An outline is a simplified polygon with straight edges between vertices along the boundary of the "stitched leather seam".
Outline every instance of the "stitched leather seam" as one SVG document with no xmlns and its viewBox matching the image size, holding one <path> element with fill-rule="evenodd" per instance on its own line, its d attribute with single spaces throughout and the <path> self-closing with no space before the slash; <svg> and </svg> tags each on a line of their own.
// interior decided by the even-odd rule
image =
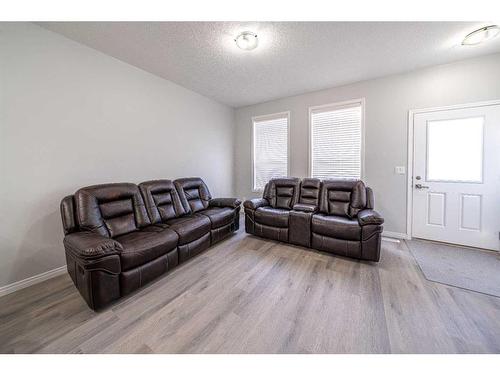
<svg viewBox="0 0 500 375">
<path fill-rule="evenodd" d="M 91 273 L 95 271 L 99 271 L 107 273 L 113 275 L 118 275 L 122 272 L 114 272 L 107 270 L 103 268 L 94 268 L 96 269 L 86 270 L 85 270 L 86 272 Z"/>
</svg>

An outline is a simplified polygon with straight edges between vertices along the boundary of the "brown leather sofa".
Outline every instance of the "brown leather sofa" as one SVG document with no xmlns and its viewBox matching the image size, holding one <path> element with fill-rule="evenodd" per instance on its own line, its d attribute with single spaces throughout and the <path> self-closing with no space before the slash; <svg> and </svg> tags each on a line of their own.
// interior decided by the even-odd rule
<svg viewBox="0 0 500 375">
<path fill-rule="evenodd" d="M 262 198 L 251 199 L 244 202 L 246 232 L 254 235 L 350 257 L 377 262 L 380 258 L 380 249 L 383 219 L 374 209 L 373 191 L 360 180 L 346 179 L 337 179 L 323 180 L 308 178 L 301 180 L 297 178 L 272 179 L 266 186 Z"/>
<path fill-rule="evenodd" d="M 64 241 L 68 271 L 74 283 L 89 306 L 95 310 L 139 288 L 164 273 L 220 241 L 239 228 L 240 200 L 231 198 L 212 199 L 207 186 L 201 178 L 184 178 L 173 181 L 161 180 L 144 182 L 138 185 L 127 183 L 96 185 L 80 189 L 73 195 L 65 197 L 61 203 L 61 213 L 65 236 Z"/>
</svg>

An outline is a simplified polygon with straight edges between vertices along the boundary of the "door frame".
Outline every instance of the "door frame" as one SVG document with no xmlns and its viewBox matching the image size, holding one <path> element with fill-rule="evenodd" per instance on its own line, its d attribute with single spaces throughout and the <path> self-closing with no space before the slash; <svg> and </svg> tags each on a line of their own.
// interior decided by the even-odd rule
<svg viewBox="0 0 500 375">
<path fill-rule="evenodd" d="M 408 132 L 407 143 L 407 193 L 406 192 L 407 199 L 406 238 L 411 240 L 413 231 L 412 224 L 413 226 L 413 180 L 414 158 L 414 118 L 416 114 L 435 112 L 447 110 L 463 109 L 489 106 L 500 105 L 500 99 L 495 100 L 476 102 L 445 106 L 416 109 L 410 109 L 408 112 L 408 119 L 407 128 Z"/>
</svg>

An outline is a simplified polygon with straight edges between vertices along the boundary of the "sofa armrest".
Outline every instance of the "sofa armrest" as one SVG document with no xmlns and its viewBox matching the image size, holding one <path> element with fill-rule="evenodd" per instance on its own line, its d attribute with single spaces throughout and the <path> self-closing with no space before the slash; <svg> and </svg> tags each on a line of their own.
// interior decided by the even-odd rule
<svg viewBox="0 0 500 375">
<path fill-rule="evenodd" d="M 318 211 L 318 207 L 316 205 L 299 203 L 300 204 L 296 204 L 293 206 L 293 210 L 298 211 L 306 212 L 310 213 L 314 213 Z"/>
<path fill-rule="evenodd" d="M 84 232 L 77 232 L 66 235 L 63 242 L 66 250 L 71 251 L 74 256 L 84 259 L 93 259 L 115 254 L 117 254 L 123 250 L 122 244 L 110 238 L 108 238 L 92 232 Z"/>
<path fill-rule="evenodd" d="M 269 206 L 270 204 L 268 200 L 263 198 L 253 198 L 255 199 L 247 200 L 244 203 L 244 208 L 255 210 L 260 207 Z"/>
<path fill-rule="evenodd" d="M 382 216 L 377 212 L 371 209 L 365 209 L 361 211 L 360 211 L 357 216 L 360 226 L 369 225 L 380 225 L 384 223 L 384 220 Z"/>
<path fill-rule="evenodd" d="M 214 198 L 216 199 L 211 199 L 209 202 L 209 206 L 216 207 L 225 207 L 236 208 L 240 206 L 241 202 L 241 200 L 236 198 Z"/>
</svg>

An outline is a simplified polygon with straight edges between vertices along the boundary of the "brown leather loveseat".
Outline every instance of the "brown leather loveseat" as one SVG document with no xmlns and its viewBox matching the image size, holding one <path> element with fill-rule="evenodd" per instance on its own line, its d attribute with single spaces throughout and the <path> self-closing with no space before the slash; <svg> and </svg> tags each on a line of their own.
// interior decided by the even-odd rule
<svg viewBox="0 0 500 375">
<path fill-rule="evenodd" d="M 65 236 L 64 241 L 68 271 L 74 283 L 89 306 L 95 310 L 139 288 L 164 273 L 221 240 L 239 228 L 240 200 L 231 198 L 212 199 L 207 186 L 201 178 L 183 178 L 174 181 L 160 180 L 144 182 L 138 185 L 130 183 L 120 183 L 90 186 L 80 189 L 73 195 L 65 197 L 61 203 L 61 212 Z"/>
<path fill-rule="evenodd" d="M 325 251 L 344 256 L 377 262 L 380 258 L 380 249 L 383 219 L 374 209 L 373 191 L 360 180 L 348 179 L 335 179 L 323 180 L 308 178 L 301 180 L 297 178 L 280 178 L 271 180 L 264 189 L 263 197 L 244 201 L 245 217 L 245 228 L 247 233 L 271 239 Z"/>
</svg>

